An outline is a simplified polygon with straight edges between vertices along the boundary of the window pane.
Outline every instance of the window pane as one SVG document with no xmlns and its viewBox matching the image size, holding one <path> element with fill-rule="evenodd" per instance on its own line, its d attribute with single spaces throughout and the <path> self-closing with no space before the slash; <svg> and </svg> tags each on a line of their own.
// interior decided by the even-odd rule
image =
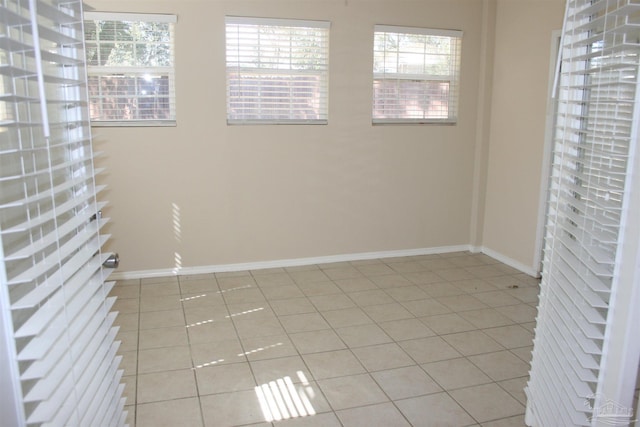
<svg viewBox="0 0 640 427">
<path fill-rule="evenodd" d="M 439 81 L 385 80 L 374 80 L 374 106 L 373 115 L 374 119 L 446 119 L 449 115 L 449 82 Z"/>
<path fill-rule="evenodd" d="M 93 19 L 85 22 L 86 53 L 88 62 L 89 88 L 92 121 L 97 122 L 175 120 L 173 29 L 173 23 L 148 20 L 108 19 Z"/>
<path fill-rule="evenodd" d="M 328 26 L 324 24 L 314 28 L 313 23 L 301 23 L 285 20 L 264 20 L 252 18 L 228 18 L 226 23 L 227 69 L 227 116 L 229 123 L 248 123 L 252 122 L 273 123 L 320 122 L 327 121 L 328 54 Z"/>
<path fill-rule="evenodd" d="M 102 121 L 149 120 L 167 120 L 171 118 L 171 102 L 169 76 L 134 76 L 112 75 L 110 76 L 89 76 L 88 83 L 90 102 L 90 111 L 91 117 L 99 117 Z"/>
<path fill-rule="evenodd" d="M 378 123 L 404 121 L 439 121 L 451 123 L 456 122 L 460 56 L 461 32 L 407 28 L 407 32 L 399 32 L 403 28 L 393 27 L 394 32 L 387 27 L 377 26 L 374 36 L 374 61 L 373 68 L 374 76 L 373 89 L 374 93 L 373 110 L 373 119 Z M 452 35 L 439 35 L 444 33 L 452 33 Z"/>
</svg>

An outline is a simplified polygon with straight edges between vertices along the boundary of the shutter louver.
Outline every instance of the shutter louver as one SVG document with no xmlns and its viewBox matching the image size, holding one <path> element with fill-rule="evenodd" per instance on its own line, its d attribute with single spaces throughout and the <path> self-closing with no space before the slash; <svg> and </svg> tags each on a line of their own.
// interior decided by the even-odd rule
<svg viewBox="0 0 640 427">
<path fill-rule="evenodd" d="M 117 330 L 113 325 L 116 313 L 110 312 L 115 299 L 106 297 L 115 283 L 105 281 L 111 271 L 102 266 L 109 255 L 100 250 L 110 236 L 99 233 L 108 220 L 96 214 L 106 205 L 96 197 L 105 187 L 96 184 L 95 175 L 102 171 L 95 168 L 90 134 L 83 40 L 82 3 L 78 1 L 30 0 L 1 0 L 0 5 L 0 209 L 0 312 L 3 326 L 0 331 L 10 358 L 0 381 L 6 400 L 10 394 L 15 405 L 13 414 L 2 414 L 10 425 L 56 426 L 69 425 L 122 426 L 125 422 L 123 387 L 120 383 Z"/>
<path fill-rule="evenodd" d="M 530 380 L 525 391 L 528 399 L 526 420 L 528 425 L 538 426 L 569 425 L 584 426 L 599 425 L 600 420 L 613 415 L 605 404 L 618 404 L 603 394 L 603 378 L 607 375 L 609 350 L 615 291 L 618 286 L 633 286 L 633 283 L 621 283 L 617 276 L 620 244 L 624 237 L 623 218 L 628 201 L 630 157 L 637 139 L 638 114 L 637 95 L 640 49 L 640 5 L 630 0 L 568 0 L 561 47 L 562 55 L 557 98 L 558 107 L 548 205 L 547 225 L 540 300 Z"/>
</svg>

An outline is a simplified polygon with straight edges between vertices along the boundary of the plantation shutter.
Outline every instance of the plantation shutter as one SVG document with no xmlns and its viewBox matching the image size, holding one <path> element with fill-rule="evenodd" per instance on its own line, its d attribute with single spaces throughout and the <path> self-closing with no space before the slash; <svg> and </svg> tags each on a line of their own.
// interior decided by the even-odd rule
<svg viewBox="0 0 640 427">
<path fill-rule="evenodd" d="M 640 117 L 638 82 L 640 44 L 639 5 L 629 1 L 568 0 L 563 32 L 561 72 L 559 76 L 557 125 L 555 133 L 541 292 L 530 380 L 526 389 L 528 400 L 526 423 L 535 426 L 605 425 L 612 422 L 622 425 L 629 423 L 639 355 L 637 329 L 640 322 L 638 230 L 640 184 L 637 152 Z"/>
<path fill-rule="evenodd" d="M 0 4 L 0 204 L 0 352 L 1 424 L 21 426 L 119 426 L 124 424 L 120 361 L 116 353 L 119 343 L 114 341 L 117 329 L 112 326 L 116 313 L 109 313 L 115 298 L 106 298 L 114 282 L 104 282 L 110 271 L 101 266 L 109 255 L 100 251 L 108 236 L 99 234 L 106 221 L 99 213 L 104 204 L 97 201 L 97 195 L 104 187 L 96 184 L 91 138 L 88 112 L 81 1 L 31 0 L 3 0 Z"/>
</svg>

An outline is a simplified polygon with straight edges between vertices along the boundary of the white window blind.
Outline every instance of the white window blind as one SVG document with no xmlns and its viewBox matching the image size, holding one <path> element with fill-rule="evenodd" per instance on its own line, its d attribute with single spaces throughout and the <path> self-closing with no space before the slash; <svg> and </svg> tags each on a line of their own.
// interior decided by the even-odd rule
<svg viewBox="0 0 640 427">
<path fill-rule="evenodd" d="M 89 120 L 83 39 L 82 2 L 70 0 L 1 0 L 0 5 L 0 314 L 0 388 L 2 392 L 2 426 L 123 426 L 124 421 L 120 360 L 116 353 L 119 343 L 113 340 L 118 329 L 112 327 L 116 313 L 109 313 L 115 299 L 107 296 L 114 282 L 105 282 L 110 272 L 101 266 L 109 255 L 100 251 L 108 236 L 99 233 L 107 221 L 97 214 L 105 204 L 97 201 L 97 195 L 104 187 L 96 183 Z"/>
<path fill-rule="evenodd" d="M 90 115 L 94 125 L 143 126 L 175 125 L 176 115 L 174 64 L 174 27 L 178 17 L 174 15 L 85 12 L 85 36 L 90 106 Z"/>
<path fill-rule="evenodd" d="M 374 35 L 373 94 L 373 123 L 456 123 L 458 108 L 462 31 L 429 29 L 376 25 Z"/>
<path fill-rule="evenodd" d="M 631 1 L 568 0 L 563 32 L 561 71 L 558 84 L 558 112 L 555 133 L 541 292 L 530 380 L 527 387 L 527 424 L 537 426 L 554 426 L 625 425 L 632 419 L 631 408 L 639 355 L 637 332 L 639 270 L 636 246 L 640 240 L 636 225 L 640 212 L 632 203 L 632 190 L 637 195 L 640 189 L 633 153 L 637 150 L 640 115 L 638 85 L 640 45 L 640 5 Z M 636 271 L 630 275 L 624 272 L 630 269 Z"/>
<path fill-rule="evenodd" d="M 329 22 L 236 17 L 226 17 L 227 116 L 227 123 L 232 124 L 326 124 L 328 119 Z"/>
</svg>

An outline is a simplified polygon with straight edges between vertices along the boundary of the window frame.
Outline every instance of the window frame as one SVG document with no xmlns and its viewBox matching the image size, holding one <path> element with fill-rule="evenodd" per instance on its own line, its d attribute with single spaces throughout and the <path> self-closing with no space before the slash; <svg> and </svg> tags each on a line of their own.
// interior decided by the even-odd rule
<svg viewBox="0 0 640 427">
<path fill-rule="evenodd" d="M 462 54 L 463 30 L 452 30 L 375 24 L 374 28 L 372 88 L 372 125 L 425 124 L 455 125 L 458 121 L 458 115 L 460 92 L 460 82 Z M 394 51 L 400 56 L 400 50 L 390 51 L 386 49 L 376 50 L 376 37 L 382 33 L 388 33 L 400 35 L 413 35 L 447 37 L 453 39 L 448 56 L 452 62 L 452 68 L 449 74 L 406 73 L 398 72 L 376 71 L 375 57 L 377 52 L 382 52 L 384 56 Z M 449 82 L 447 98 L 447 116 L 440 118 L 418 117 L 376 117 L 376 106 L 379 99 L 376 95 L 376 81 L 395 82 L 399 83 L 404 81 L 425 82 Z M 424 62 L 428 54 L 424 53 L 422 57 Z"/>
<path fill-rule="evenodd" d="M 146 66 L 132 66 L 122 65 L 114 66 L 90 65 L 87 57 L 87 78 L 96 77 L 113 76 L 140 77 L 151 74 L 168 77 L 168 97 L 169 117 L 165 119 L 161 118 L 146 119 L 142 118 L 128 119 L 115 119 L 91 118 L 91 125 L 95 127 L 169 127 L 177 125 L 176 114 L 176 99 L 175 76 L 176 71 L 175 52 L 176 45 L 175 41 L 175 25 L 177 21 L 177 15 L 172 14 L 113 12 L 86 11 L 83 15 L 84 25 L 88 21 L 145 22 L 160 23 L 170 23 L 170 51 L 171 65 L 150 67 Z M 89 92 L 89 103 L 93 103 L 95 98 Z M 87 41 L 85 35 L 84 39 L 85 46 L 94 41 Z M 102 102 L 98 103 L 102 108 Z"/>
<path fill-rule="evenodd" d="M 330 46 L 330 29 L 331 25 L 330 21 L 277 18 L 266 18 L 239 16 L 225 16 L 225 32 L 226 118 L 227 125 L 328 125 L 329 105 L 329 68 Z M 294 77 L 316 75 L 318 79 L 317 86 L 312 87 L 318 91 L 317 104 L 317 118 L 254 118 L 240 117 L 232 115 L 231 76 L 234 73 L 254 74 L 258 79 L 263 74 L 290 76 L 290 80 L 282 79 L 286 82 L 290 83 Z M 320 62 L 316 65 L 318 69 L 270 68 L 262 61 L 251 67 L 241 67 L 240 52 L 236 54 L 237 60 L 232 60 L 230 46 L 233 41 L 229 37 L 230 30 L 228 26 L 241 25 L 280 28 L 284 29 L 297 27 L 326 31 L 323 36 L 317 38 L 318 43 L 324 43 L 315 53 L 322 55 Z M 286 97 L 290 106 L 298 98 L 292 97 Z M 257 110 L 256 114 L 260 115 L 267 114 L 269 110 Z M 264 96 L 255 96 L 258 103 L 265 98 Z M 240 49 L 240 41 L 236 40 L 234 45 Z M 258 45 L 257 49 L 261 52 L 262 46 Z M 272 111 L 277 112 L 279 108 L 275 107 Z M 263 49 L 268 49 L 270 45 L 265 45 Z M 289 40 L 293 39 L 290 34 Z M 261 58 L 260 53 L 257 58 Z"/>
</svg>

